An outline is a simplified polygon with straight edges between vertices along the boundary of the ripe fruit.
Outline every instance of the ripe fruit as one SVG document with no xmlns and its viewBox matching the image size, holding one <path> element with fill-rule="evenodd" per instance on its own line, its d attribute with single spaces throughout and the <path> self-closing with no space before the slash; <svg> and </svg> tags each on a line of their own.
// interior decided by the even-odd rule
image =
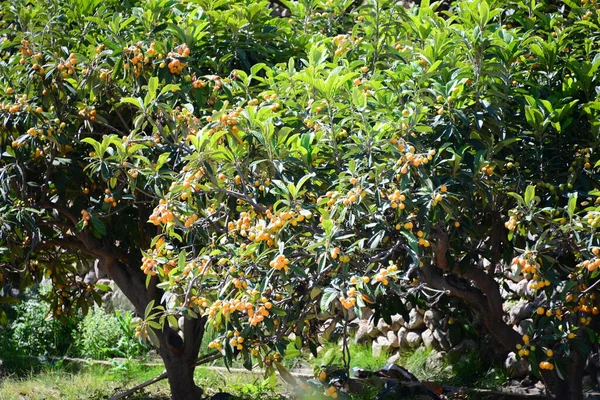
<svg viewBox="0 0 600 400">
<path fill-rule="evenodd" d="M 543 307 L 539 307 L 536 311 L 537 314 L 540 315 L 544 315 L 545 313 L 545 309 Z"/>
</svg>

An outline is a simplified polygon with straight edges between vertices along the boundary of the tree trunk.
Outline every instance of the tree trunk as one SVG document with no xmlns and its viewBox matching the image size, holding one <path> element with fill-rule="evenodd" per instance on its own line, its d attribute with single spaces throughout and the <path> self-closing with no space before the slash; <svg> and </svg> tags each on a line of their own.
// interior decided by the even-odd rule
<svg viewBox="0 0 600 400">
<path fill-rule="evenodd" d="M 435 264 L 427 263 L 422 268 L 423 281 L 433 288 L 440 290 L 445 290 L 448 294 L 462 299 L 480 315 L 488 331 L 496 341 L 508 351 L 514 351 L 517 344 L 521 342 L 521 337 L 515 330 L 504 321 L 503 300 L 500 294 L 500 288 L 493 276 L 480 268 L 472 267 L 457 271 L 450 268 L 447 261 L 448 239 L 447 235 L 440 235 L 439 240 L 435 246 Z M 584 371 L 585 360 L 579 353 L 573 351 L 566 372 L 566 381 L 559 378 L 556 371 L 543 371 L 542 376 L 546 389 L 548 399 L 557 400 L 583 400 L 582 380 Z M 450 278 L 451 275 L 460 276 L 476 286 L 464 286 Z M 450 276 L 443 276 L 437 269 L 448 272 Z"/>
<path fill-rule="evenodd" d="M 172 400 L 200 400 L 204 391 L 195 384 L 194 379 L 195 361 L 197 360 L 205 329 L 206 317 L 196 319 L 185 319 L 183 330 L 184 334 L 184 340 L 168 326 L 164 329 L 160 338 L 161 345 L 159 352 L 165 365 L 172 396 Z"/>
<path fill-rule="evenodd" d="M 193 374 L 195 368 L 186 355 L 177 355 L 171 352 L 166 348 L 161 348 L 159 351 L 165 365 L 171 393 L 171 400 L 200 400 L 203 393 L 202 389 L 195 385 Z"/>
<path fill-rule="evenodd" d="M 165 365 L 166 370 L 173 400 L 200 400 L 203 392 L 195 383 L 193 376 L 205 329 L 206 317 L 195 319 L 186 319 L 183 328 L 184 335 L 183 339 L 172 329 L 167 324 L 162 331 L 155 331 L 160 343 L 158 351 Z M 155 279 L 146 287 L 145 281 L 146 277 L 140 269 L 127 264 L 117 259 L 111 254 L 104 254 L 100 260 L 100 266 L 117 285 L 132 303 L 139 314 L 143 315 L 145 308 L 151 301 L 155 300 L 155 305 L 159 305 L 163 291 L 157 288 Z"/>
<path fill-rule="evenodd" d="M 547 391 L 547 398 L 553 400 L 583 400 L 583 389 L 582 382 L 584 371 L 584 359 L 580 354 L 575 351 L 571 352 L 571 358 L 567 368 L 565 380 L 560 378 L 555 371 L 544 371 L 542 375 Z"/>
</svg>

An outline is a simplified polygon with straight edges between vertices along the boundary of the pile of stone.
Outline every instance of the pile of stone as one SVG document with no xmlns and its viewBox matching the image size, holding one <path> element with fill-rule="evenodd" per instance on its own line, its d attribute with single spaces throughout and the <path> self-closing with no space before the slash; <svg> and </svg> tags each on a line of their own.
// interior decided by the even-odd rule
<svg viewBox="0 0 600 400">
<path fill-rule="evenodd" d="M 449 351 L 453 347 L 448 334 L 449 318 L 435 309 L 425 310 L 415 307 L 410 310 L 407 321 L 400 314 L 392 315 L 390 325 L 381 318 L 376 323 L 370 310 L 365 309 L 362 313 L 362 318 L 356 320 L 357 326 L 354 336 L 355 343 L 371 343 L 373 357 L 379 357 L 383 354 L 389 354 L 392 362 L 398 359 L 402 350 L 415 349 L 420 347 L 431 348 L 438 351 Z"/>
</svg>

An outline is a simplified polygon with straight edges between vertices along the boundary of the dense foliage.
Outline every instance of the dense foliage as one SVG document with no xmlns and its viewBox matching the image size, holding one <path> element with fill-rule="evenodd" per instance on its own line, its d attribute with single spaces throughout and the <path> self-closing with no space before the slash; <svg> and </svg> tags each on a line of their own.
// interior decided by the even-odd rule
<svg viewBox="0 0 600 400">
<path fill-rule="evenodd" d="M 270 18 L 266 2 L 181 1 L 153 0 L 127 3 L 74 1 L 69 7 L 50 0 L 34 6 L 20 0 L 2 4 L 2 156 L 0 160 L 1 264 L 4 273 L 21 272 L 26 282 L 50 276 L 54 284 L 54 307 L 59 315 L 99 299 L 94 288 L 75 279 L 85 258 L 98 257 L 144 316 L 138 331 L 158 345 L 164 332 L 183 329 L 186 344 L 192 335 L 182 322 L 201 317 L 218 337 L 210 346 L 229 359 L 240 356 L 246 364 L 277 368 L 289 334 L 295 332 L 297 345 L 314 348 L 321 314 L 333 314 L 345 325 L 351 310 L 371 305 L 381 317 L 407 312 L 398 296 L 409 296 L 412 303 L 442 302 L 447 295 L 457 296 L 481 316 L 500 344 L 530 359 L 534 374 L 547 370 L 548 378 L 579 371 L 596 338 L 598 254 L 598 168 L 600 31 L 596 2 L 462 1 L 443 14 L 425 2 L 411 11 L 393 2 L 308 1 L 286 2 L 293 18 Z M 531 292 L 547 296 L 530 333 L 522 338 L 505 323 L 499 286 L 506 280 L 527 280 Z M 147 290 L 136 281 L 141 264 Z"/>
</svg>

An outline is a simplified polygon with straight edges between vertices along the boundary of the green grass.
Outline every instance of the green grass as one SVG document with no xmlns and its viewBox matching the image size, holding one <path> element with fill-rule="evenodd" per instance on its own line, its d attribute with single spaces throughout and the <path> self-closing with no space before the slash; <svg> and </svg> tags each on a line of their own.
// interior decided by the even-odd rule
<svg viewBox="0 0 600 400">
<path fill-rule="evenodd" d="M 11 376 L 0 381 L 0 400 L 43 400 L 58 400 L 103 399 L 135 385 L 160 374 L 162 370 L 160 367 L 151 367 L 143 369 L 136 367 L 130 367 L 112 368 L 108 366 L 93 365 L 76 367 L 70 366 L 47 368 L 40 372 L 21 377 Z M 169 394 L 167 382 L 163 381 L 149 387 L 145 391 L 138 394 L 134 399 L 161 400 L 169 398 Z"/>
<path fill-rule="evenodd" d="M 113 367 L 100 365 L 91 365 L 75 366 L 71 364 L 51 368 L 47 367 L 43 371 L 19 377 L 13 375 L 0 380 L 0 400 L 96 400 L 105 399 L 121 391 L 131 388 L 162 373 L 163 367 L 146 367 L 132 363 L 127 363 Z M 282 393 L 286 389 L 276 380 L 264 380 L 261 375 L 245 373 L 230 373 L 226 371 L 217 371 L 203 367 L 196 370 L 196 383 L 210 394 L 224 391 L 248 400 L 267 400 L 277 398 L 276 393 Z M 170 398 L 168 382 L 164 380 L 145 388 L 129 399 L 142 400 L 166 400 Z"/>
<path fill-rule="evenodd" d="M 357 345 L 351 342 L 349 347 L 351 356 L 350 361 L 350 368 L 357 367 L 369 370 L 374 370 L 379 369 L 386 365 L 389 355 L 383 354 L 379 357 L 373 357 L 372 354 L 370 345 Z M 310 364 L 317 367 L 320 367 L 332 364 L 337 364 L 342 365 L 342 361 L 340 347 L 337 343 L 326 343 L 315 358 L 310 359 Z"/>
</svg>

